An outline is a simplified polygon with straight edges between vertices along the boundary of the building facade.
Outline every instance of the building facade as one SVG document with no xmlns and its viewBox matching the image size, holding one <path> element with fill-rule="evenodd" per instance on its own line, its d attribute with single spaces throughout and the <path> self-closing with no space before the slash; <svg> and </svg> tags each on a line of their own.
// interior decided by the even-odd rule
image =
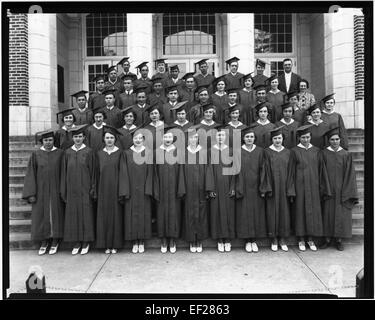
<svg viewBox="0 0 375 320">
<path fill-rule="evenodd" d="M 282 72 L 282 60 L 287 57 L 293 60 L 293 71 L 309 81 L 311 91 L 318 100 L 332 92 L 336 93 L 336 111 L 342 114 L 347 128 L 364 128 L 364 16 L 352 10 L 341 10 L 337 13 L 327 14 L 255 13 L 185 14 L 118 13 L 114 14 L 13 14 L 9 12 L 9 135 L 30 135 L 50 127 L 57 128 L 55 113 L 71 104 L 70 94 L 82 90 L 95 91 L 93 78 L 109 66 L 114 65 L 124 56 L 130 56 L 132 72 L 136 73 L 135 66 L 144 61 L 149 61 L 150 77 L 155 71 L 153 61 L 158 58 L 166 58 L 169 65 L 179 64 L 181 74 L 196 71 L 194 62 L 209 57 L 209 71 L 217 77 L 227 72 L 224 60 L 234 56 L 240 57 L 239 72 L 248 73 L 255 70 L 255 60 L 259 58 L 267 62 L 265 74 Z"/>
</svg>

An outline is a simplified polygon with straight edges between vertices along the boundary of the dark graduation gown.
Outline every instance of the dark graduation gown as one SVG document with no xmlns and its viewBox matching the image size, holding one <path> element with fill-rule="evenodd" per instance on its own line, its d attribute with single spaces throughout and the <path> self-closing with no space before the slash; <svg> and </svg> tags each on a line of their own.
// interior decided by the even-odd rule
<svg viewBox="0 0 375 320">
<path fill-rule="evenodd" d="M 235 129 L 242 130 L 246 128 L 247 126 L 244 124 L 242 124 L 237 127 L 234 127 L 231 122 L 227 123 L 225 128 L 228 129 L 228 142 L 227 142 L 231 148 L 234 148 L 233 143 L 234 131 Z M 238 132 L 239 133 L 237 137 L 238 137 L 239 141 L 236 142 L 238 143 L 237 147 L 241 147 L 242 143 L 241 138 L 241 134 L 242 133 Z"/>
<path fill-rule="evenodd" d="M 208 203 L 207 195 L 205 186 L 206 184 L 206 178 L 207 164 L 199 163 L 200 153 L 203 156 L 206 151 L 202 148 L 199 152 L 193 153 L 187 149 L 185 151 L 185 164 L 181 165 L 180 167 L 178 183 L 178 195 L 184 198 L 182 225 L 182 237 L 185 241 L 192 242 L 196 240 L 201 241 L 207 239 L 209 236 L 209 226 Z"/>
<path fill-rule="evenodd" d="M 91 148 L 86 147 L 75 152 L 72 148 L 67 149 L 62 160 L 61 185 L 60 189 L 62 198 L 66 204 L 65 211 L 64 241 L 73 242 L 95 241 L 95 232 L 94 211 L 93 200 L 96 196 L 95 183 L 95 154 Z"/>
<path fill-rule="evenodd" d="M 176 110 L 172 110 L 170 109 L 174 107 L 168 102 L 164 104 L 163 105 L 161 109 L 161 110 L 163 114 L 163 118 L 165 123 L 169 125 L 170 125 L 177 119 L 176 116 Z"/>
<path fill-rule="evenodd" d="M 144 85 L 148 87 L 145 89 L 146 95 L 150 94 L 152 89 L 153 84 L 150 78 L 147 77 L 146 79 L 140 78 L 136 80 L 135 79 L 134 85 L 134 89 L 135 89 L 141 85 Z"/>
<path fill-rule="evenodd" d="M 236 103 L 235 106 L 239 106 L 238 107 L 240 111 L 239 121 L 243 122 L 244 124 L 248 123 L 248 119 L 249 115 L 245 110 L 244 106 L 240 104 Z M 229 104 L 227 104 L 224 109 L 223 115 L 224 123 L 227 123 L 231 121 L 230 117 L 230 113 Z"/>
<path fill-rule="evenodd" d="M 203 118 L 203 109 L 201 104 L 199 103 L 195 105 L 190 109 L 190 110 L 187 117 L 189 121 L 193 123 L 195 125 L 200 123 L 200 122 Z"/>
<path fill-rule="evenodd" d="M 296 130 L 300 127 L 300 123 L 296 121 L 294 121 L 290 124 L 288 124 L 288 125 L 281 121 L 279 121 L 275 123 L 276 127 L 284 126 L 281 130 L 284 135 L 283 146 L 289 149 L 293 148 L 294 147 L 299 143 Z"/>
<path fill-rule="evenodd" d="M 91 110 L 97 108 L 106 106 L 105 99 L 105 95 L 102 94 L 98 92 L 93 92 L 89 97 L 88 101 L 88 105 Z"/>
<path fill-rule="evenodd" d="M 224 114 L 224 109 L 227 107 L 228 103 L 228 95 L 226 94 L 222 96 L 220 96 L 215 93 L 211 95 L 211 100 L 216 109 L 214 118 L 215 122 L 220 123 L 218 124 L 223 124 L 225 123 Z"/>
<path fill-rule="evenodd" d="M 24 182 L 22 198 L 27 200 L 32 196 L 36 197 L 36 203 L 32 204 L 31 223 L 31 239 L 35 241 L 51 238 L 62 238 L 64 227 L 64 208 L 63 203 L 60 197 L 60 183 L 61 161 L 63 154 L 63 150 L 59 149 L 52 151 L 37 150 L 32 153 L 29 160 Z"/>
<path fill-rule="evenodd" d="M 210 163 L 207 167 L 206 184 L 206 191 L 216 193 L 216 197 L 210 199 L 210 227 L 211 237 L 214 239 L 235 239 L 235 197 L 230 197 L 229 194 L 231 190 L 235 190 L 235 176 L 231 175 L 223 175 L 223 168 L 231 167 L 233 162 L 230 164 L 224 164 L 222 157 L 223 152 L 213 147 L 209 151 Z M 232 150 L 229 150 L 229 155 L 232 156 L 233 154 Z M 229 146 L 224 150 L 228 152 Z"/>
<path fill-rule="evenodd" d="M 267 79 L 268 79 L 268 77 L 264 75 L 260 75 L 256 74 L 253 78 L 253 83 L 254 81 L 253 87 L 257 86 L 259 84 L 265 85 L 263 84 L 265 84 Z"/>
<path fill-rule="evenodd" d="M 136 115 L 136 119 L 134 123 L 137 127 L 145 123 L 150 121 L 149 117 L 149 113 L 148 110 L 150 106 L 147 104 L 142 108 L 137 104 L 136 104 L 132 106 L 132 110 L 134 111 Z"/>
<path fill-rule="evenodd" d="M 325 134 L 329 129 L 329 124 L 323 121 L 319 125 L 313 124 L 312 122 L 308 122 L 305 124 L 312 124 L 314 125 L 310 128 L 311 132 L 311 139 L 310 143 L 314 146 L 318 147 L 320 149 L 324 149 L 328 144 Z"/>
<path fill-rule="evenodd" d="M 313 236 L 318 237 L 323 236 L 323 223 L 321 205 L 321 201 L 327 197 L 331 196 L 331 192 L 326 167 L 322 157 L 321 151 L 318 147 L 313 146 L 307 150 L 297 146 L 291 149 L 291 158 L 289 172 L 288 183 L 290 187 L 288 196 L 296 197 L 293 204 L 294 218 L 294 227 L 296 236 Z"/>
<path fill-rule="evenodd" d="M 355 171 L 351 154 L 344 149 L 337 152 L 324 149 L 322 152 L 324 162 L 326 166 L 331 189 L 332 197 L 323 201 L 323 235 L 327 237 L 346 238 L 350 238 L 352 235 L 352 215 L 351 210 L 354 205 L 358 203 L 358 198 Z"/>
<path fill-rule="evenodd" d="M 72 132 L 69 131 L 62 128 L 61 128 L 55 132 L 54 139 L 54 146 L 60 149 L 65 150 L 71 147 L 74 143 L 72 139 Z"/>
<path fill-rule="evenodd" d="M 144 145 L 147 148 L 154 150 L 158 147 L 159 147 L 162 142 L 162 138 L 164 133 L 162 129 L 162 127 L 163 129 L 165 124 L 161 125 L 160 125 L 157 127 L 154 126 L 150 123 L 143 128 L 146 129 L 150 132 L 151 136 L 152 134 L 152 138 L 150 137 L 146 137 Z M 159 139 L 157 144 L 157 138 Z M 162 124 L 162 120 L 160 120 L 161 122 Z"/>
<path fill-rule="evenodd" d="M 182 204 L 177 192 L 178 191 L 179 165 L 178 163 L 170 164 L 165 160 L 165 164 L 154 164 L 154 196 L 157 203 L 157 233 L 159 238 L 179 238 L 181 230 L 182 208 Z M 176 157 L 177 149 L 172 150 L 168 152 L 162 149 L 165 159 L 172 154 Z"/>
<path fill-rule="evenodd" d="M 274 112 L 275 122 L 280 120 L 283 116 L 282 112 L 281 105 L 284 104 L 285 94 L 284 92 L 280 91 L 279 92 L 275 94 L 271 92 L 268 92 L 266 97 L 268 102 L 273 106 L 274 110 Z"/>
<path fill-rule="evenodd" d="M 271 122 L 265 125 L 262 125 L 257 122 L 254 122 L 258 125 L 252 129 L 254 130 L 256 137 L 256 142 L 255 140 L 256 145 L 262 148 L 266 148 L 270 146 L 272 144 L 270 131 L 275 128 L 277 127 Z"/>
<path fill-rule="evenodd" d="M 297 121 L 301 124 L 306 122 L 307 118 L 306 119 L 307 114 L 306 110 L 302 109 L 295 109 L 292 118 L 296 121 Z"/>
<path fill-rule="evenodd" d="M 120 149 L 110 154 L 102 150 L 97 152 L 97 192 L 98 196 L 97 203 L 97 219 L 96 248 L 121 248 L 123 245 L 123 210 L 119 202 L 119 180 L 120 158 L 122 152 Z"/>
<path fill-rule="evenodd" d="M 124 109 L 133 105 L 136 104 L 136 96 L 134 92 L 133 92 L 130 94 L 124 92 L 119 95 L 118 104 L 119 109 L 123 110 Z"/>
<path fill-rule="evenodd" d="M 167 99 L 164 94 L 165 93 L 161 93 L 159 96 L 154 92 L 147 96 L 147 98 L 146 103 L 151 106 L 152 105 L 157 104 L 159 109 L 161 109 L 162 105 L 166 103 L 167 103 Z"/>
<path fill-rule="evenodd" d="M 349 145 L 348 144 L 348 138 L 347 131 L 345 127 L 343 119 L 340 113 L 334 112 L 330 114 L 326 113 L 323 110 L 321 118 L 324 122 L 328 123 L 329 127 L 332 128 L 339 127 L 339 131 L 341 139 L 340 141 L 340 145 L 346 150 L 348 150 Z"/>
<path fill-rule="evenodd" d="M 97 128 L 93 125 L 92 125 L 88 127 L 86 131 L 87 135 L 86 137 L 87 145 L 96 152 L 103 149 L 105 144 L 104 145 L 103 136 L 103 127 L 99 129 Z"/>
<path fill-rule="evenodd" d="M 284 148 L 281 152 L 274 151 L 269 147 L 265 149 L 265 158 L 266 170 L 268 170 L 272 188 L 272 192 L 267 194 L 266 199 L 266 209 L 267 233 L 268 237 L 287 237 L 290 235 L 291 225 L 290 207 L 288 197 L 288 166 L 290 159 L 290 150 Z"/>
<path fill-rule="evenodd" d="M 184 131 L 189 128 L 193 125 L 192 123 L 188 121 L 187 123 L 182 126 L 179 124 L 177 120 L 172 123 L 172 124 L 174 128 L 177 128 L 182 130 L 183 131 Z"/>
<path fill-rule="evenodd" d="M 142 164 L 137 164 L 132 156 L 137 154 L 132 150 L 127 150 L 122 153 L 120 165 L 119 196 L 125 198 L 125 203 L 123 212 L 124 220 L 124 240 L 141 240 L 150 239 L 152 235 L 151 228 L 151 198 L 153 195 L 153 165 L 144 163 Z M 138 155 L 144 158 L 146 151 L 144 150 Z"/>
<path fill-rule="evenodd" d="M 267 233 L 266 223 L 265 200 L 260 195 L 272 191 L 269 176 L 268 176 L 264 161 L 264 149 L 257 147 L 250 152 L 241 148 L 241 170 L 236 179 L 236 233 L 237 237 L 245 239 L 266 237 Z"/>
<path fill-rule="evenodd" d="M 115 106 L 119 107 L 119 96 L 125 89 L 124 90 L 123 80 L 121 80 L 118 76 L 114 84 L 108 81 L 105 83 L 105 87 L 104 90 L 109 90 L 107 89 L 114 90 L 115 90 Z"/>
<path fill-rule="evenodd" d="M 274 106 L 270 103 L 266 101 L 263 107 L 267 107 L 268 111 L 268 115 L 267 118 L 268 118 L 270 122 L 274 123 L 276 122 L 275 119 L 276 118 L 275 114 L 275 110 Z M 254 105 L 251 109 L 252 113 L 252 117 L 254 122 L 258 120 L 259 118 L 259 117 L 256 113 L 256 111 L 255 106 L 261 102 L 257 101 L 256 101 Z"/>
<path fill-rule="evenodd" d="M 202 86 L 204 85 L 208 87 L 208 92 L 210 96 L 215 90 L 212 86 L 212 82 L 216 79 L 215 78 L 212 74 L 207 73 L 207 74 L 208 75 L 204 76 L 200 73 L 194 77 L 195 80 L 197 84 L 197 87 Z"/>
<path fill-rule="evenodd" d="M 226 77 L 224 78 L 227 84 L 227 88 L 239 88 L 243 87 L 242 81 L 242 77 L 245 75 L 239 72 L 238 72 L 233 76 L 230 72 L 224 76 Z"/>
<path fill-rule="evenodd" d="M 93 120 L 93 116 L 92 109 L 91 111 L 88 107 L 86 110 L 82 112 L 77 109 L 72 111 L 73 115 L 74 114 L 76 121 L 75 119 L 75 124 L 77 125 L 81 125 L 86 124 L 90 125 L 94 122 Z"/>
<path fill-rule="evenodd" d="M 114 106 L 111 110 L 107 108 L 108 107 L 103 108 L 103 112 L 106 114 L 106 118 L 105 120 L 106 124 L 112 126 L 116 128 L 120 128 L 123 124 L 123 115 L 118 107 Z"/>
<path fill-rule="evenodd" d="M 256 103 L 256 100 L 255 91 L 248 91 L 243 89 L 239 91 L 239 103 L 244 106 L 244 111 L 246 114 L 246 125 L 249 125 L 255 121 L 254 116 L 254 112 L 253 108 Z"/>
<path fill-rule="evenodd" d="M 123 135 L 119 135 L 117 140 L 115 144 L 118 147 L 122 150 L 128 150 L 133 144 L 133 137 L 131 133 L 136 129 L 137 128 L 135 128 L 131 130 L 127 129 L 124 126 L 117 130 Z"/>
</svg>

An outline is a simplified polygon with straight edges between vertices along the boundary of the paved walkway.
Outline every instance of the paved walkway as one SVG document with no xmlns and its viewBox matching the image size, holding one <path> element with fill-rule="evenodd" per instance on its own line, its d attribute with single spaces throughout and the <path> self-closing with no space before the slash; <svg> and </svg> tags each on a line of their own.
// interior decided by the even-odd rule
<svg viewBox="0 0 375 320">
<path fill-rule="evenodd" d="M 300 252 L 297 247 L 290 247 L 288 252 L 273 252 L 267 247 L 262 247 L 258 253 L 247 253 L 241 248 L 235 248 L 229 253 L 219 253 L 213 248 L 204 249 L 202 253 L 191 254 L 186 247 L 173 254 L 162 254 L 155 248 L 149 249 L 143 254 L 134 254 L 124 250 L 114 255 L 106 255 L 100 251 L 94 250 L 87 255 L 72 256 L 70 251 L 61 251 L 53 256 L 38 256 L 36 251 L 24 250 L 10 252 L 10 288 L 8 292 L 23 293 L 30 265 L 40 265 L 46 276 L 47 292 L 62 293 L 331 293 L 343 297 L 355 297 L 355 276 L 363 266 L 363 244 L 347 244 L 342 253 L 331 247 L 325 250 Z"/>
</svg>

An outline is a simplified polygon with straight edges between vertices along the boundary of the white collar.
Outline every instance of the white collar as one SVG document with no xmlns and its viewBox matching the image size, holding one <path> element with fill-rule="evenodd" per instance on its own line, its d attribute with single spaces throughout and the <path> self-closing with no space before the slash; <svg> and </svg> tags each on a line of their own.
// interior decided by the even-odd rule
<svg viewBox="0 0 375 320">
<path fill-rule="evenodd" d="M 133 144 L 130 148 L 131 150 L 137 153 L 140 153 L 146 149 L 145 146 L 143 146 L 138 150 L 137 151 L 135 147 Z"/>
<path fill-rule="evenodd" d="M 76 127 L 74 123 L 71 128 L 68 129 L 64 124 L 62 127 L 62 129 L 66 131 L 67 131 L 72 128 Z"/>
<path fill-rule="evenodd" d="M 215 124 L 216 124 L 215 121 L 212 120 L 212 123 L 209 124 L 209 122 L 208 124 L 204 118 L 202 121 L 201 119 L 201 124 L 208 125 L 206 126 L 211 126 Z"/>
<path fill-rule="evenodd" d="M 123 127 L 123 128 L 130 131 L 131 130 L 135 128 L 137 128 L 134 124 L 129 128 L 127 128 L 125 124 Z"/>
<path fill-rule="evenodd" d="M 130 95 L 133 93 L 133 89 L 132 89 L 128 91 L 125 90 L 125 94 L 126 93 Z"/>
<path fill-rule="evenodd" d="M 266 125 L 270 123 L 270 122 L 267 118 L 266 122 L 263 123 L 259 121 L 261 120 L 259 119 L 258 118 L 257 123 L 259 123 L 261 125 Z"/>
<path fill-rule="evenodd" d="M 48 152 L 45 148 L 43 147 L 45 146 L 41 146 L 40 149 L 40 150 Z M 49 152 L 51 152 L 57 149 L 54 145 L 51 150 Z"/>
<path fill-rule="evenodd" d="M 182 127 L 183 126 L 187 124 L 188 123 L 190 122 L 188 120 L 184 120 L 186 121 L 182 124 L 180 122 L 179 123 L 177 119 L 175 122 L 174 120 L 174 123 Z"/>
<path fill-rule="evenodd" d="M 200 74 L 204 77 L 207 77 L 209 74 L 207 71 L 206 75 L 203 75 L 202 73 Z"/>
<path fill-rule="evenodd" d="M 299 147 L 307 150 L 313 147 L 312 143 L 311 145 L 311 142 L 307 148 L 305 147 L 300 143 L 297 145 Z"/>
<path fill-rule="evenodd" d="M 293 123 L 295 122 L 293 121 L 295 121 L 292 117 L 291 120 L 288 124 L 284 119 L 283 117 L 280 121 L 281 122 L 285 124 L 285 125 L 289 125 Z"/>
<path fill-rule="evenodd" d="M 231 120 L 228 124 L 235 128 L 239 127 L 240 126 L 244 124 L 240 121 L 239 121 L 237 126 L 235 126 L 232 122 Z"/>
<path fill-rule="evenodd" d="M 221 93 L 218 92 L 220 91 L 216 91 L 215 94 L 220 97 L 224 96 L 225 94 L 226 96 L 226 92 L 224 91 Z"/>
<path fill-rule="evenodd" d="M 242 90 L 248 93 L 254 92 L 253 91 L 252 89 L 248 90 L 247 89 L 245 86 Z"/>
<path fill-rule="evenodd" d="M 95 122 L 93 123 L 93 127 L 95 127 L 97 129 L 102 129 L 104 125 L 105 125 L 107 124 L 103 122 L 101 126 L 99 127 L 97 126 Z"/>
<path fill-rule="evenodd" d="M 272 143 L 272 146 L 271 144 L 269 148 L 274 151 L 279 152 L 283 151 L 285 149 L 283 145 L 282 148 L 280 150 L 276 149 L 274 145 Z"/>
<path fill-rule="evenodd" d="M 78 151 L 83 149 L 87 146 L 83 143 L 79 149 L 78 150 L 74 144 L 71 148 L 71 149 L 77 152 Z"/>
<path fill-rule="evenodd" d="M 340 151 L 344 149 L 340 146 L 339 146 L 337 150 L 338 151 L 336 151 L 330 146 L 326 148 L 329 149 L 327 150 L 334 152 L 339 152 Z"/>
<path fill-rule="evenodd" d="M 231 107 L 235 106 L 237 104 L 235 103 L 232 104 L 228 102 L 228 105 Z"/>
<path fill-rule="evenodd" d="M 239 73 L 238 72 L 234 73 L 230 72 L 230 74 L 233 76 L 235 76 Z"/>
<path fill-rule="evenodd" d="M 202 148 L 200 145 L 196 145 L 198 146 L 193 150 L 190 145 L 188 145 L 187 150 L 192 153 L 194 154 L 200 151 Z"/>
<path fill-rule="evenodd" d="M 163 145 L 159 146 L 161 147 L 159 148 L 166 151 L 169 152 L 176 149 L 175 145 L 173 144 L 169 145 L 171 146 L 166 147 Z"/>
<path fill-rule="evenodd" d="M 113 105 L 110 109 L 107 105 L 106 107 L 108 110 L 112 110 L 115 106 Z"/>
<path fill-rule="evenodd" d="M 311 120 L 308 122 L 314 125 L 317 126 L 323 122 L 323 120 L 319 119 L 319 121 L 320 122 L 316 123 L 312 120 Z"/>
<path fill-rule="evenodd" d="M 112 84 L 112 85 L 116 84 L 117 80 L 116 78 L 115 82 L 113 82 L 109 79 L 108 78 L 108 82 Z"/>
<path fill-rule="evenodd" d="M 161 120 L 158 120 L 157 124 L 154 124 L 152 121 L 150 124 L 151 126 L 158 127 L 163 125 L 165 123 Z"/>
<path fill-rule="evenodd" d="M 142 106 L 139 104 L 137 104 L 139 108 L 143 109 L 144 107 L 145 109 L 146 104 L 146 103 Z"/>
<path fill-rule="evenodd" d="M 280 91 L 278 88 L 276 92 L 272 92 L 274 91 L 270 90 L 269 93 L 276 94 L 280 92 Z"/>
<path fill-rule="evenodd" d="M 256 146 L 254 143 L 251 149 L 249 150 L 244 143 L 242 146 L 242 150 L 243 149 L 248 152 L 252 152 L 256 147 Z"/>
<path fill-rule="evenodd" d="M 172 78 L 172 81 L 175 83 L 177 83 L 179 79 L 177 77 L 176 79 Z"/>
<path fill-rule="evenodd" d="M 116 146 L 114 146 L 113 150 L 107 150 L 105 146 L 103 149 L 103 151 L 107 153 L 109 155 L 112 153 L 116 152 L 116 151 L 120 149 Z"/>
<path fill-rule="evenodd" d="M 328 110 L 323 110 L 323 113 L 325 113 L 329 115 L 334 113 L 336 111 L 332 110 L 331 112 L 326 111 Z"/>
<path fill-rule="evenodd" d="M 86 105 L 84 109 L 77 108 L 78 111 L 82 113 L 86 111 L 87 109 L 88 111 L 88 106 Z"/>
<path fill-rule="evenodd" d="M 228 146 L 224 144 L 223 143 L 222 147 L 219 147 L 218 144 L 216 144 L 212 147 L 214 148 L 221 151 L 226 150 L 224 149 L 228 148 Z"/>
<path fill-rule="evenodd" d="M 169 103 L 173 108 L 177 103 L 177 101 L 173 102 L 173 104 L 170 100 Z"/>
</svg>

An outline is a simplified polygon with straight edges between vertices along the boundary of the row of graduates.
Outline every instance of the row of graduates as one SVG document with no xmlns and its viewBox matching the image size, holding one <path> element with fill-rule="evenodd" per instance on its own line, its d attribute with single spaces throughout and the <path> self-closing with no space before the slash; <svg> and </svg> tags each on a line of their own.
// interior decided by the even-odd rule
<svg viewBox="0 0 375 320">
<path fill-rule="evenodd" d="M 177 239 L 181 237 L 190 243 L 190 251 L 202 252 L 202 241 L 210 237 L 217 240 L 219 252 L 231 251 L 231 239 L 238 238 L 245 239 L 247 251 L 259 251 L 255 240 L 265 237 L 272 238 L 272 250 L 288 250 L 285 239 L 293 233 L 299 237 L 299 248 L 305 251 L 305 239 L 312 250 L 317 250 L 313 238 L 325 236 L 328 244 L 331 237 L 336 238 L 339 250 L 343 249 L 340 238 L 351 237 L 351 208 L 358 202 L 354 170 L 351 155 L 340 146 L 339 129 L 335 128 L 326 133 L 331 145 L 323 151 L 310 144 L 312 124 L 298 128 L 299 144 L 290 150 L 282 145 L 283 135 L 281 126 L 271 131 L 271 145 L 264 149 L 255 144 L 257 138 L 255 130 L 249 126 L 241 130 L 243 144 L 238 153 L 227 144 L 227 135 L 224 127 L 217 128 L 216 139 L 209 144 L 209 150 L 205 150 L 199 142 L 198 126 L 186 129 L 188 137 L 185 164 L 170 161 L 176 154 L 178 150 L 174 144 L 174 135 L 167 126 L 163 128 L 163 143 L 154 150 L 144 145 L 144 135 L 137 130 L 132 132 L 133 144 L 128 150 L 122 150 L 114 145 L 121 133 L 114 127 L 104 126 L 103 136 L 105 147 L 96 152 L 84 144 L 86 125 L 72 129 L 74 145 L 64 151 L 53 146 L 54 132 L 48 131 L 39 135 L 43 146 L 32 154 L 25 179 L 23 198 L 33 203 L 32 218 L 32 240 L 43 240 L 38 254 L 44 254 L 50 244 L 50 254 L 56 253 L 61 239 L 75 243 L 71 254 L 86 254 L 92 244 L 108 253 L 116 253 L 126 240 L 133 241 L 133 253 L 144 252 L 144 241 L 152 237 L 152 212 L 155 205 L 158 236 L 161 240 L 161 251 L 175 253 Z M 139 159 L 155 153 L 157 148 L 165 163 L 141 163 Z M 204 151 L 210 156 L 207 164 L 198 161 Z"/>
</svg>

